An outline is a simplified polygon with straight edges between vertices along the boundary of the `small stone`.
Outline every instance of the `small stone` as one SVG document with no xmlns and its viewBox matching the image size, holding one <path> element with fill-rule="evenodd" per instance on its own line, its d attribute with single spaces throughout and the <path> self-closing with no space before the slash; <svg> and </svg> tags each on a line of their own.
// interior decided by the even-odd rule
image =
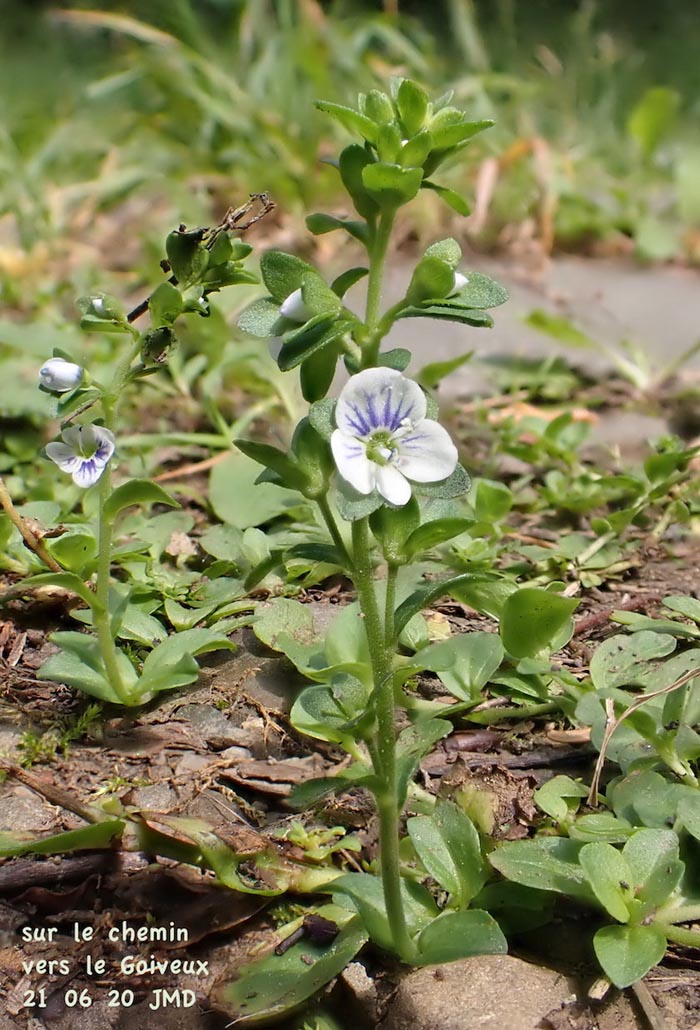
<svg viewBox="0 0 700 1030">
<path fill-rule="evenodd" d="M 435 967 L 427 967 L 412 971 L 401 980 L 389 1010 L 377 1030 L 469 1030 L 541 1030 L 543 1017 L 570 1005 L 583 993 L 575 979 L 548 968 L 534 965 L 509 955 L 487 955 L 462 960 Z M 627 1021 L 623 1025 L 631 1030 L 638 1026 L 632 1007 L 625 999 Z"/>
<path fill-rule="evenodd" d="M 248 761 L 253 757 L 251 751 L 247 748 L 239 746 L 232 746 L 222 751 L 218 756 L 218 760 L 227 764 L 232 765 L 242 761 Z"/>
</svg>

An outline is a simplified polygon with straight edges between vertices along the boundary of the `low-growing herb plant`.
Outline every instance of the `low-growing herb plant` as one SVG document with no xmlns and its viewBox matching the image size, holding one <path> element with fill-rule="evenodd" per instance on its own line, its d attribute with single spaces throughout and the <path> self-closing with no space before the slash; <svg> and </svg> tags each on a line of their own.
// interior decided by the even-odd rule
<svg viewBox="0 0 700 1030">
<path fill-rule="evenodd" d="M 452 728 L 447 720 L 412 705 L 400 686 L 419 668 L 447 668 L 458 660 L 457 652 L 415 663 L 399 657 L 398 638 L 413 615 L 450 586 L 418 587 L 410 566 L 431 547 L 457 537 L 471 522 L 451 509 L 450 500 L 464 494 L 470 482 L 448 432 L 438 423 L 434 397 L 404 373 L 412 354 L 403 348 L 381 349 L 385 336 L 401 318 L 447 319 L 478 327 L 492 325 L 487 310 L 506 300 L 505 290 L 485 275 L 460 269 L 461 249 L 453 238 L 430 245 L 416 266 L 403 298 L 384 311 L 381 302 L 385 258 L 397 212 L 423 189 L 432 190 L 462 214 L 467 210 L 464 200 L 432 179 L 434 172 L 490 123 L 471 121 L 444 98 L 434 104 L 414 81 L 397 79 L 390 96 L 376 91 L 360 96 L 357 110 L 323 102 L 318 105 L 360 140 L 344 148 L 336 164 L 357 216 L 350 218 L 315 213 L 306 221 L 312 232 L 346 231 L 366 250 L 367 264 L 341 274 L 329 286 L 315 268 L 294 256 L 275 251 L 264 254 L 260 267 L 269 296 L 253 303 L 238 320 L 243 330 L 268 339 L 281 370 L 299 369 L 303 393 L 312 408 L 298 426 L 288 453 L 257 442 L 238 441 L 239 448 L 266 467 L 259 480 L 295 489 L 317 503 L 328 530 L 328 543 L 314 547 L 314 553 L 341 568 L 354 584 L 358 599 L 339 619 L 321 648 L 294 642 L 293 620 L 305 617 L 289 602 L 285 627 L 280 606 L 257 634 L 288 655 L 316 684 L 301 692 L 290 716 L 297 729 L 346 748 L 354 762 L 340 777 L 301 786 L 294 800 L 301 806 L 327 792 L 362 785 L 374 795 L 380 826 L 378 873 L 352 872 L 333 882 L 333 893 L 351 901 L 371 938 L 405 961 L 423 965 L 469 954 L 505 951 L 505 940 L 496 922 L 485 911 L 467 909 L 483 882 L 479 838 L 468 817 L 449 801 L 437 807 L 434 815 L 416 816 L 408 826 L 417 861 L 450 892 L 450 902 L 440 913 L 430 892 L 415 879 L 403 876 L 400 854 L 400 825 L 412 775 L 424 754 Z M 366 311 L 361 318 L 343 302 L 348 288 L 367 277 Z M 489 673 L 499 666 L 504 652 L 497 636 L 483 642 Z M 340 358 L 350 376 L 336 400 L 326 398 Z M 433 857 L 444 851 L 449 871 Z M 472 682 L 470 698 L 484 681 Z"/>
<path fill-rule="evenodd" d="M 147 479 L 128 479 L 115 488 L 112 474 L 118 456 L 120 407 L 132 388 L 145 377 L 157 373 L 166 362 L 176 339 L 174 326 L 181 316 L 209 314 L 209 295 L 231 285 L 257 283 L 257 277 L 242 266 L 252 247 L 231 235 L 259 218 L 271 207 L 266 195 L 255 195 L 243 207 L 228 212 L 222 223 L 213 229 L 177 229 L 167 237 L 164 270 L 169 276 L 147 299 L 128 314 L 113 297 L 98 293 L 78 301 L 84 331 L 117 334 L 120 341 L 110 373 L 104 382 L 97 380 L 67 353 L 55 350 L 39 370 L 39 388 L 58 399 L 56 413 L 61 425 L 60 438 L 46 445 L 45 455 L 85 493 L 84 522 L 49 543 L 28 528 L 3 492 L 4 505 L 28 544 L 51 570 L 25 579 L 23 587 L 49 585 L 74 593 L 88 608 L 78 613 L 94 632 L 61 631 L 51 636 L 61 650 L 42 665 L 41 677 L 70 685 L 104 701 L 133 707 L 144 704 L 161 691 L 192 683 L 198 676 L 197 653 L 232 646 L 227 637 L 231 620 L 210 628 L 189 626 L 169 638 L 160 622 L 132 602 L 132 586 L 112 581 L 115 528 L 127 509 L 136 506 L 180 506 L 159 484 Z M 142 662 L 116 642 L 121 637 L 151 649 Z M 142 332 L 134 323 L 148 312 L 151 326 Z"/>
<path fill-rule="evenodd" d="M 361 788 L 373 795 L 379 826 L 379 861 L 354 872 L 341 872 L 332 859 L 360 847 L 341 827 L 316 829 L 299 820 L 237 852 L 200 820 L 137 812 L 113 798 L 85 806 L 52 789 L 51 798 L 82 817 L 88 827 L 36 841 L 4 834 L 0 854 L 53 853 L 116 843 L 210 870 L 229 889 L 273 897 L 288 892 L 332 895 L 312 916 L 293 914 L 273 955 L 257 961 L 216 996 L 240 1026 L 278 1018 L 306 1001 L 345 966 L 369 939 L 407 964 L 424 965 L 506 950 L 505 929 L 546 923 L 557 893 L 590 905 L 611 920 L 594 934 L 595 953 L 611 981 L 624 988 L 661 959 L 668 940 L 693 944 L 697 934 L 680 926 L 700 913 L 697 891 L 686 872 L 700 838 L 698 807 L 699 703 L 692 683 L 699 664 L 695 647 L 668 658 L 680 641 L 696 641 L 700 611 L 694 598 L 666 597 L 667 619 L 655 620 L 627 611 L 613 617 L 634 632 L 602 643 L 591 662 L 590 683 L 555 665 L 551 657 L 570 640 L 577 601 L 564 592 L 565 582 L 545 575 L 518 587 L 522 564 L 500 568 L 519 491 L 482 477 L 464 503 L 471 482 L 430 391 L 464 356 L 408 376 L 409 350 L 383 347 L 387 334 L 401 319 L 450 320 L 479 328 L 492 325 L 488 310 L 506 301 L 504 288 L 480 272 L 461 269 L 461 249 L 453 238 L 431 244 L 417 263 L 402 299 L 382 309 L 384 265 L 397 212 L 426 188 L 463 214 L 467 203 L 431 177 L 490 122 L 471 122 L 444 97 L 433 103 L 417 83 L 398 78 L 387 95 L 376 90 L 360 96 L 357 110 L 323 102 L 317 105 L 358 138 L 343 150 L 336 165 L 356 216 L 310 215 L 307 226 L 316 234 L 345 231 L 365 250 L 366 262 L 327 281 L 315 267 L 292 254 L 268 250 L 259 263 L 268 295 L 251 303 L 238 318 L 241 330 L 268 341 L 280 373 L 297 369 L 308 412 L 297 424 L 287 451 L 255 440 L 237 440 L 238 459 L 264 466 L 256 482 L 300 501 L 296 513 L 317 509 L 318 525 L 265 536 L 252 521 L 207 529 L 208 553 L 226 570 L 234 543 L 249 560 L 244 581 L 223 576 L 182 596 L 189 577 L 160 584 L 166 616 L 178 632 L 167 638 L 162 624 L 132 602 L 130 585 L 112 581 L 115 525 L 129 506 L 176 505 L 161 486 L 141 478 L 112 487 L 112 470 L 119 451 L 119 407 L 126 390 L 167 361 L 179 316 L 208 313 L 208 294 L 255 278 L 241 264 L 251 249 L 227 233 L 242 226 L 236 213 L 217 229 L 171 232 L 166 245 L 168 280 L 128 316 L 111 297 L 96 294 L 82 303 L 84 329 L 123 334 L 127 344 L 105 386 L 65 352 L 55 352 L 40 369 L 41 387 L 57 396 L 62 435 L 45 452 L 85 495 L 88 524 L 48 542 L 19 519 L 3 486 L 0 500 L 27 543 L 51 570 L 24 582 L 70 590 L 88 606 L 80 616 L 94 632 L 54 634 L 61 649 L 39 672 L 107 701 L 135 706 L 197 678 L 196 653 L 230 645 L 227 634 L 251 606 L 241 595 L 295 562 L 345 574 L 357 593 L 320 640 L 308 605 L 281 596 L 256 610 L 253 629 L 260 641 L 285 654 L 310 683 L 294 700 L 290 719 L 297 731 L 341 747 L 349 758 L 335 775 L 303 783 L 292 790 L 291 807 L 307 809 L 336 793 Z M 535 793 L 544 819 L 533 839 L 484 846 L 482 819 L 458 798 L 434 797 L 413 781 L 420 762 L 463 712 L 480 724 L 559 711 L 591 729 L 592 744 L 622 770 L 605 788 L 605 811 L 579 811 L 588 789 L 569 777 L 556 777 Z M 515 426 L 503 429 L 504 449 L 544 469 L 541 487 L 532 479 L 533 507 L 589 522 L 547 549 L 531 543 L 511 549 L 558 576 L 572 574 L 582 583 L 627 567 L 617 538 L 631 525 L 648 524 L 650 507 L 662 509 L 650 537 L 691 515 L 681 488 L 692 451 L 664 440 L 637 476 L 592 475 L 578 457 L 586 430 L 565 413 L 521 440 Z M 422 611 L 446 593 L 499 621 L 499 631 L 432 637 Z M 419 695 L 412 682 L 423 673 L 434 674 L 454 702 Z M 144 546 L 158 558 L 174 523 L 144 529 Z M 348 289 L 367 278 L 365 315 L 345 303 Z M 229 505 L 223 464 L 212 485 L 214 511 Z M 141 551 L 127 543 L 122 565 L 137 583 Z M 335 399 L 327 397 L 341 361 L 348 376 Z M 429 556 L 450 544 L 441 579 Z M 152 326 L 142 333 L 133 324 L 148 309 Z M 25 768 L 7 770 L 40 790 Z M 149 649 L 149 654 L 127 652 L 120 639 Z M 499 692 L 495 705 L 483 703 L 486 690 Z M 222 620 L 209 629 L 197 624 L 207 617 Z M 597 776 L 588 803 L 597 801 Z"/>
</svg>

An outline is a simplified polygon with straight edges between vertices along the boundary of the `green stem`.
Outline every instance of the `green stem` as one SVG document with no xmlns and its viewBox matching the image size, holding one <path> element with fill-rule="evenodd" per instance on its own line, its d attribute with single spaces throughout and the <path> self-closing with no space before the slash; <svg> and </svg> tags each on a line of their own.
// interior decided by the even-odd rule
<svg viewBox="0 0 700 1030">
<path fill-rule="evenodd" d="M 700 921 L 700 905 L 696 904 L 689 905 L 665 906 L 657 910 L 655 918 L 655 922 L 660 922 L 672 924 L 695 921 Z"/>
<path fill-rule="evenodd" d="M 109 597 L 113 522 L 106 514 L 106 504 L 111 492 L 111 468 L 108 463 L 101 476 L 99 482 L 99 527 L 96 592 L 97 605 L 93 611 L 93 621 L 97 636 L 101 654 L 109 682 L 121 702 L 128 706 L 131 702 L 129 692 L 123 681 L 119 666 L 117 650 L 111 627 L 111 619 L 109 605 Z"/>
<path fill-rule="evenodd" d="M 326 495 L 316 499 L 321 513 L 334 543 L 339 552 L 345 561 L 347 570 L 352 573 L 353 563 L 337 524 Z"/>
<path fill-rule="evenodd" d="M 681 945 L 696 948 L 700 947 L 700 931 L 694 931 L 672 925 L 659 923 L 655 921 L 654 925 L 659 927 L 669 940 Z"/>
<path fill-rule="evenodd" d="M 559 710 L 560 705 L 552 702 L 534 705 L 513 707 L 496 708 L 470 712 L 468 716 L 469 721 L 484 725 L 490 725 L 506 720 L 527 718 L 550 713 Z M 451 707 L 445 710 L 454 711 Z"/>
<path fill-rule="evenodd" d="M 93 611 L 93 623 L 97 636 L 101 655 L 109 683 L 122 704 L 129 705 L 133 700 L 123 679 L 119 665 L 119 654 L 112 631 L 109 599 L 113 526 L 113 518 L 107 514 L 107 503 L 112 491 L 112 462 L 108 462 L 100 477 L 98 489 L 99 505 L 99 519 L 96 591 L 96 605 Z M 137 330 L 132 330 L 133 339 L 132 348 L 117 366 L 108 390 L 103 394 L 102 403 L 105 427 L 113 431 L 118 406 L 131 365 L 142 349 L 141 338 Z"/>
<path fill-rule="evenodd" d="M 383 282 L 385 260 L 396 211 L 390 210 L 382 213 L 369 249 L 370 264 L 365 319 L 365 324 L 369 334 L 369 339 L 364 351 L 363 367 L 371 367 L 376 364 L 382 335 L 376 332 L 380 317 L 381 294 Z"/>
<path fill-rule="evenodd" d="M 393 681 L 390 657 L 386 649 L 381 618 L 373 583 L 368 534 L 368 521 L 365 517 L 352 523 L 353 553 L 353 575 L 360 607 L 363 615 L 374 679 L 374 706 L 376 717 L 375 738 L 371 750 L 374 768 L 382 784 L 375 795 L 379 819 L 380 865 L 387 917 L 396 950 L 401 957 L 407 960 L 416 951 L 408 933 L 402 896 L 399 851 L 399 833 L 400 811 L 397 787 Z"/>
<path fill-rule="evenodd" d="M 395 564 L 389 562 L 388 566 L 386 588 L 384 629 L 385 633 L 385 645 L 388 651 L 392 651 L 394 647 L 395 639 L 394 627 L 396 602 L 396 592 L 398 568 Z"/>
</svg>

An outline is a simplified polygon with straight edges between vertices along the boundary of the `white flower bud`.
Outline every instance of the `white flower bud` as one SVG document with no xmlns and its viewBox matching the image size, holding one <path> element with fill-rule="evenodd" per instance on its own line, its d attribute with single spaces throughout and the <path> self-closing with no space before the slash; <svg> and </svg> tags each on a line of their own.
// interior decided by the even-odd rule
<svg viewBox="0 0 700 1030">
<path fill-rule="evenodd" d="M 306 322 L 312 317 L 310 312 L 303 300 L 301 289 L 297 289 L 287 297 L 280 307 L 280 314 L 284 317 L 292 321 L 302 324 Z"/>
<path fill-rule="evenodd" d="M 454 273 L 454 283 L 450 295 L 457 293 L 465 286 L 469 283 L 469 278 L 461 273 L 456 271 Z"/>
<path fill-rule="evenodd" d="M 40 385 L 46 389 L 56 393 L 63 393 L 73 390 L 81 384 L 83 377 L 83 370 L 81 366 L 58 357 L 54 357 L 45 362 L 39 372 Z"/>
</svg>

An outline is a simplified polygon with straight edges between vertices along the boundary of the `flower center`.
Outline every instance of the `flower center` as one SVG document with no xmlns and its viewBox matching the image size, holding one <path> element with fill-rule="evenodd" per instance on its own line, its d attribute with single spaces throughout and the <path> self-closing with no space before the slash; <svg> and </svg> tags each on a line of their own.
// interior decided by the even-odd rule
<svg viewBox="0 0 700 1030">
<path fill-rule="evenodd" d="M 365 442 L 366 454 L 369 460 L 381 466 L 385 466 L 394 461 L 398 454 L 398 449 L 396 445 L 395 436 L 398 435 L 386 430 L 381 430 L 373 433 Z"/>
</svg>

